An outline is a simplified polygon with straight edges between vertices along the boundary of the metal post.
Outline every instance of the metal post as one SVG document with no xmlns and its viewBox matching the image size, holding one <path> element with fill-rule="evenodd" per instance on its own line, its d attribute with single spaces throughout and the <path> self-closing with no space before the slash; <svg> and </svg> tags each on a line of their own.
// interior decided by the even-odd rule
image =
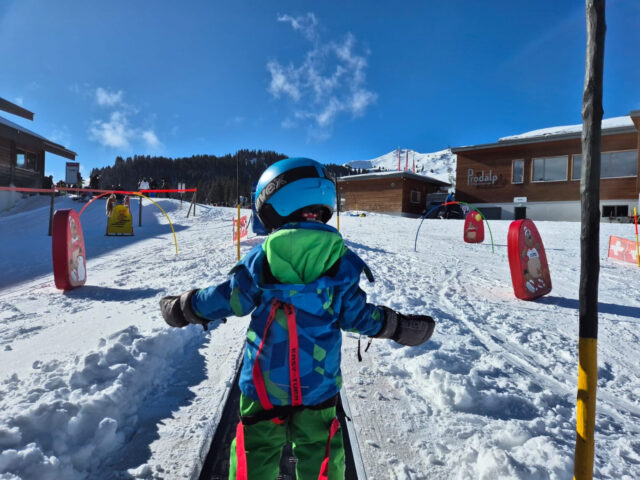
<svg viewBox="0 0 640 480">
<path fill-rule="evenodd" d="M 142 197 L 139 197 L 139 226 L 142 226 Z"/>
</svg>

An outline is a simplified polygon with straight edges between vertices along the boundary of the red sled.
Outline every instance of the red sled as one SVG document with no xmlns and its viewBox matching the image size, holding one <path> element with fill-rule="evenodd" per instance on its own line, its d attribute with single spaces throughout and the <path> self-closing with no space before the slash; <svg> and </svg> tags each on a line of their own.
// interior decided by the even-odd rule
<svg viewBox="0 0 640 480">
<path fill-rule="evenodd" d="M 467 243 L 482 243 L 484 239 L 484 226 L 483 219 L 480 213 L 476 211 L 472 211 L 467 214 L 465 219 L 464 228 L 464 241 Z"/>
<path fill-rule="evenodd" d="M 512 222 L 508 232 L 508 257 L 515 296 L 520 299 L 527 300 L 532 300 L 547 294 L 551 291 L 552 285 L 546 255 L 542 241 L 535 224 L 529 218 Z"/>
<path fill-rule="evenodd" d="M 82 229 L 79 217 L 76 211 L 72 209 L 66 210 L 57 210 L 54 215 L 52 229 L 52 248 L 54 280 L 56 288 L 63 290 L 67 290 L 86 284 L 86 253 Z"/>
</svg>

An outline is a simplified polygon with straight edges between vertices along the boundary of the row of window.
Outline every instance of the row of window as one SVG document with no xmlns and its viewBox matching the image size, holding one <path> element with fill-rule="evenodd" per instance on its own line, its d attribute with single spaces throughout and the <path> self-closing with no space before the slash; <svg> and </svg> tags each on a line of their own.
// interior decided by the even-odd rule
<svg viewBox="0 0 640 480">
<path fill-rule="evenodd" d="M 638 175 L 638 152 L 634 150 L 614 152 L 601 152 L 601 178 L 634 177 Z M 531 182 L 544 182 L 567 181 L 568 177 L 569 156 L 565 156 L 537 157 L 532 159 Z M 524 183 L 524 159 L 517 159 L 512 161 L 512 183 L 517 184 Z M 571 180 L 580 180 L 581 176 L 582 154 L 571 155 L 572 166 L 571 171 Z"/>
</svg>

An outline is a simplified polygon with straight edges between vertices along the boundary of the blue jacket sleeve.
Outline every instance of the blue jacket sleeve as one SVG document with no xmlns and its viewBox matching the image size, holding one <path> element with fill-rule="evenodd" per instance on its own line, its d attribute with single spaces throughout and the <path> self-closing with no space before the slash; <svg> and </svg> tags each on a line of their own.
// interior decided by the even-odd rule
<svg viewBox="0 0 640 480">
<path fill-rule="evenodd" d="M 349 331 L 358 332 L 362 334 L 371 336 L 377 334 L 382 329 L 383 323 L 383 314 L 380 308 L 370 303 L 366 303 L 366 294 L 359 286 L 359 278 L 353 284 L 349 286 L 343 297 L 342 307 L 339 320 L 342 329 Z"/>
<path fill-rule="evenodd" d="M 242 267 L 235 270 L 231 278 L 217 286 L 213 286 L 199 290 L 192 298 L 192 307 L 195 313 L 204 318 L 211 320 L 219 319 L 231 315 L 242 316 L 249 314 L 256 306 L 260 302 L 261 294 L 260 290 L 255 284 L 246 268 Z"/>
</svg>

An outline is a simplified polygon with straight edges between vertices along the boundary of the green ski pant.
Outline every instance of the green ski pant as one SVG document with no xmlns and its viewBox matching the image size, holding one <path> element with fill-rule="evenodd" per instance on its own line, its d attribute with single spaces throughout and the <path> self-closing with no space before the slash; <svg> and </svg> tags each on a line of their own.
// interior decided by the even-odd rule
<svg viewBox="0 0 640 480">
<path fill-rule="evenodd" d="M 244 447 L 248 480 L 275 480 L 279 472 L 279 464 L 283 447 L 288 440 L 292 443 L 293 453 L 297 460 L 296 468 L 297 480 L 318 480 L 322 464 L 325 459 L 332 423 L 336 416 L 336 406 L 319 410 L 305 409 L 293 411 L 282 424 L 277 424 L 267 419 L 251 425 L 244 425 Z M 328 480 L 343 480 L 345 473 L 345 456 L 341 429 L 339 429 L 330 441 L 328 469 Z M 250 416 L 263 409 L 260 403 L 241 394 L 240 405 L 240 416 Z M 231 444 L 229 480 L 236 480 L 238 471 L 237 444 L 237 436 Z"/>
</svg>

